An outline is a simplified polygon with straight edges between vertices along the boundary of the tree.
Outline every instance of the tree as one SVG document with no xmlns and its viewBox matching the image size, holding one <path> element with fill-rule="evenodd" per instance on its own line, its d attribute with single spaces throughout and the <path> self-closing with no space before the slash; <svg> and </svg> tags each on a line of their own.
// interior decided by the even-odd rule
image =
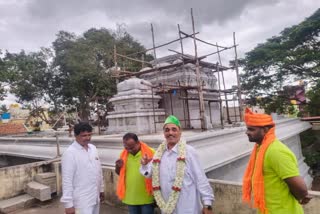
<svg viewBox="0 0 320 214">
<path fill-rule="evenodd" d="M 40 83 L 43 78 L 44 69 L 46 69 L 46 63 L 39 59 L 37 53 L 33 53 L 27 54 L 23 51 L 19 52 L 21 53 L 16 54 L 12 54 L 7 51 L 4 61 L 5 61 L 7 70 L 11 72 L 11 77 L 8 81 L 11 87 L 10 91 L 16 95 L 21 102 L 27 101 L 28 102 L 39 98 L 43 96 L 43 91 L 41 87 L 40 88 Z"/>
<path fill-rule="evenodd" d="M 307 96 L 310 100 L 307 105 L 306 109 L 310 114 L 310 116 L 320 116 L 320 80 L 318 80 L 317 84 L 311 88 L 312 89 L 307 92 Z"/>
<path fill-rule="evenodd" d="M 43 48 L 38 52 L 25 53 L 23 50 L 19 53 L 12 53 L 6 52 L 5 56 L 3 59 L 5 70 L 10 73 L 6 80 L 10 87 L 10 92 L 14 94 L 18 98 L 18 102 L 25 104 L 29 104 L 31 113 L 35 117 L 39 116 L 45 121 L 50 124 L 53 122 L 54 118 L 47 118 L 44 113 L 45 110 L 42 106 L 44 102 L 52 104 L 53 106 L 52 112 L 58 113 L 59 109 L 59 100 L 61 96 L 61 84 L 58 73 L 57 73 L 55 68 L 53 68 L 50 62 L 52 58 L 52 52 L 48 49 Z"/>
<path fill-rule="evenodd" d="M 0 106 L 0 111 L 4 112 L 8 112 L 8 109 L 6 105 L 4 104 Z"/>
<path fill-rule="evenodd" d="M 288 109 L 291 105 L 289 102 L 289 100 L 282 96 L 267 96 L 265 97 L 260 97 L 255 104 L 251 103 L 249 104 L 254 105 L 258 105 L 263 107 L 266 113 L 271 114 L 269 113 L 274 113 L 283 114 L 288 113 Z"/>
<path fill-rule="evenodd" d="M 5 87 L 4 87 L 7 81 L 7 73 L 5 69 L 4 62 L 2 56 L 2 52 L 0 48 L 0 101 L 4 99 L 6 94 L 6 92 Z"/>
<path fill-rule="evenodd" d="M 92 28 L 78 36 L 73 33 L 61 31 L 57 34 L 57 38 L 53 41 L 52 48 L 43 48 L 37 52 L 27 53 L 23 50 L 18 53 L 12 53 L 6 52 L 3 58 L 0 58 L 0 71 L 6 74 L 5 78 L 0 79 L 0 84 L 2 81 L 10 84 L 10 92 L 17 96 L 20 103 L 31 105 L 31 114 L 40 117 L 48 123 L 52 123 L 53 118 L 46 118 L 42 106 L 44 102 L 49 103 L 52 107 L 49 115 L 57 114 L 62 111 L 73 109 L 78 111 L 82 120 L 88 120 L 90 115 L 90 110 L 99 104 L 99 106 L 104 105 L 106 110 L 109 98 L 115 94 L 116 88 L 115 80 L 107 70 L 109 68 L 114 66 L 114 44 L 119 52 L 125 55 L 136 52 L 143 52 L 145 48 L 131 37 L 126 31 L 122 29 L 121 33 L 112 31 L 105 29 L 96 29 Z M 141 68 L 141 63 L 136 63 L 126 64 L 126 69 L 130 71 L 135 71 Z M 125 60 L 118 59 L 120 65 L 124 64 Z"/>
<path fill-rule="evenodd" d="M 320 8 L 315 13 L 299 24 L 285 29 L 281 32 L 279 36 L 275 36 L 269 39 L 263 44 L 258 44 L 258 46 L 251 51 L 245 54 L 245 58 L 239 61 L 243 68 L 243 73 L 241 76 L 241 81 L 244 92 L 248 94 L 250 100 L 252 100 L 259 96 L 270 97 L 278 96 L 278 92 L 282 90 L 283 86 L 293 81 L 300 79 L 307 80 L 312 84 L 320 77 L 320 42 L 319 38 L 320 26 Z"/>
<path fill-rule="evenodd" d="M 111 74 L 106 72 L 108 68 L 114 66 L 114 45 L 118 46 L 116 50 L 124 55 L 145 50 L 143 46 L 134 40 L 129 34 L 125 32 L 120 36 L 104 28 L 98 29 L 91 28 L 81 36 L 77 36 L 71 33 L 61 31 L 57 34 L 57 38 L 53 43 L 53 48 L 55 52 L 55 56 L 54 65 L 58 67 L 60 71 L 60 76 L 62 79 L 62 95 L 65 105 L 75 105 L 79 111 L 80 116 L 82 120 L 88 120 L 92 101 L 95 102 L 106 104 L 109 98 L 115 94 L 116 87 L 114 78 L 112 78 Z M 126 66 L 127 69 L 133 71 L 137 70 L 137 63 L 133 63 Z M 121 65 L 124 61 L 119 59 Z"/>
</svg>

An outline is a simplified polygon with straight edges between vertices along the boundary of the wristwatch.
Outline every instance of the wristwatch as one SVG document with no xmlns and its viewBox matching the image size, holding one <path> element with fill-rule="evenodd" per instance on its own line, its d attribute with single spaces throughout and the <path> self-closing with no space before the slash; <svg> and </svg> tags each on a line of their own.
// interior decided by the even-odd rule
<svg viewBox="0 0 320 214">
<path fill-rule="evenodd" d="M 210 205 L 206 205 L 203 207 L 209 210 L 212 210 L 212 206 Z"/>
</svg>

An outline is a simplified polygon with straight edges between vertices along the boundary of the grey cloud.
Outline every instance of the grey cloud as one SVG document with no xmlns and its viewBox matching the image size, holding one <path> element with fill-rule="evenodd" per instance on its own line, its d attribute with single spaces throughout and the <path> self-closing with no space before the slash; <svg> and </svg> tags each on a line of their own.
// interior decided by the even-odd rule
<svg viewBox="0 0 320 214">
<path fill-rule="evenodd" d="M 108 20 L 117 23 L 126 23 L 130 33 L 147 47 L 152 47 L 150 27 L 150 23 L 153 22 L 156 35 L 156 43 L 161 44 L 172 39 L 177 38 L 177 24 L 180 23 L 183 31 L 192 33 L 190 13 L 190 8 L 194 8 L 194 14 L 196 25 L 196 30 L 201 31 L 202 27 L 212 23 L 217 23 L 221 24 L 238 16 L 248 7 L 252 8 L 268 4 L 275 4 L 279 0 L 272 0 L 268 1 L 260 0 L 204 0 L 200 1 L 184 0 L 164 0 L 160 1 L 150 0 L 120 1 L 96 0 L 70 0 L 66 1 L 62 0 L 49 1 L 35 0 L 27 3 L 27 16 L 30 22 L 40 23 L 43 26 L 49 23 L 54 23 L 48 28 L 60 30 L 66 29 L 57 29 L 57 25 L 75 17 L 85 17 L 85 15 L 94 11 L 104 14 Z M 168 48 L 176 49 L 180 44 L 174 44 Z M 99 23 L 103 24 L 102 20 L 95 20 Z M 166 52 L 162 48 L 159 52 Z M 110 28 L 110 26 L 105 27 Z"/>
<path fill-rule="evenodd" d="M 172 17 L 175 19 L 179 19 L 186 23 L 190 21 L 190 8 L 195 8 L 194 11 L 198 24 L 206 24 L 214 22 L 223 22 L 240 15 L 246 7 L 250 6 L 254 7 L 269 4 L 274 4 L 280 0 L 271 0 L 267 1 L 261 0 L 206 0 L 199 1 L 189 0 L 164 0 L 160 1 L 150 0 L 123 1 L 89 0 L 77 1 L 79 0 L 70 0 L 66 1 L 62 0 L 49 1 L 35 0 L 29 3 L 28 6 L 29 14 L 35 18 L 46 19 L 54 18 L 59 20 L 64 17 L 79 15 L 80 16 L 88 11 L 95 10 L 105 13 L 108 17 L 118 19 L 123 16 L 135 18 L 138 17 L 153 17 L 161 13 L 168 17 Z"/>
<path fill-rule="evenodd" d="M 239 57 L 243 57 L 245 52 L 250 51 L 256 44 L 264 42 L 268 38 L 279 33 L 284 28 L 300 22 L 306 17 L 310 16 L 320 5 L 320 0 L 197 0 L 125 0 L 32 0 L 0 0 L 0 49 L 7 49 L 11 52 L 17 52 L 21 49 L 28 51 L 36 51 L 42 46 L 49 46 L 55 38 L 55 34 L 60 30 L 64 30 L 80 34 L 92 27 L 115 29 L 116 23 L 125 23 L 130 34 L 147 48 L 152 46 L 150 23 L 154 23 L 156 44 L 158 45 L 173 39 L 177 38 L 177 23 L 181 24 L 182 30 L 188 33 L 192 32 L 190 18 L 190 8 L 194 8 L 194 13 L 196 24 L 196 30 L 202 33 L 198 36 L 205 40 L 227 46 L 232 44 L 232 32 L 237 32 L 237 41 L 240 45 L 238 49 Z M 158 57 L 173 53 L 168 52 L 168 48 L 180 50 L 179 42 L 170 46 L 157 50 Z M 227 65 L 229 60 L 234 57 L 234 53 L 230 51 L 222 54 L 223 65 Z M 185 53 L 194 54 L 193 44 L 190 40 L 184 43 Z M 204 47 L 199 44 L 199 55 L 209 53 L 213 51 L 212 47 Z M 235 84 L 233 72 L 228 72 L 226 80 L 229 85 Z M 216 63 L 217 57 L 213 56 L 205 60 Z"/>
<path fill-rule="evenodd" d="M 168 42 L 168 40 L 173 39 L 178 37 L 178 34 L 177 25 L 173 23 L 168 23 L 154 22 L 152 23 L 153 27 L 155 36 L 155 41 L 157 45 L 161 44 L 162 43 Z M 147 47 L 151 47 L 152 45 L 152 38 L 151 27 L 150 22 L 141 22 L 139 23 L 135 23 L 130 25 L 129 24 L 127 29 L 131 34 L 136 35 L 138 40 L 143 39 L 144 43 Z"/>
<path fill-rule="evenodd" d="M 268 35 L 274 35 L 280 31 L 271 29 L 278 22 L 286 26 L 287 22 L 280 20 L 265 17 L 272 16 L 273 11 L 272 7 L 279 7 L 280 2 L 285 5 L 287 9 L 291 5 L 302 5 L 313 4 L 308 0 L 287 0 L 283 1 L 277 0 L 203 0 L 199 1 L 183 0 L 164 0 L 160 1 L 150 0 L 121 1 L 95 0 L 63 0 L 48 1 L 42 0 L 21 0 L 15 4 L 11 3 L 1 4 L 0 0 L 0 49 L 9 48 L 14 47 L 15 52 L 18 47 L 30 50 L 49 45 L 54 39 L 56 33 L 60 30 L 64 30 L 80 34 L 89 28 L 94 27 L 98 28 L 103 27 L 114 29 L 117 23 L 125 23 L 129 33 L 140 42 L 147 47 L 152 47 L 150 27 L 151 21 L 154 25 L 156 36 L 156 43 L 160 44 L 172 39 L 177 38 L 177 23 L 181 24 L 182 30 L 191 34 L 190 7 L 194 7 L 194 14 L 196 22 L 196 30 L 201 32 L 201 38 L 214 42 L 224 42 L 228 38 L 226 45 L 230 44 L 232 33 L 235 30 L 241 38 L 241 33 L 249 30 L 248 38 L 249 42 L 245 40 L 239 40 L 239 44 L 245 44 L 241 47 L 240 52 L 248 51 L 243 47 L 249 43 L 251 44 L 261 42 L 269 36 L 263 33 L 256 33 L 257 30 L 261 31 L 264 25 L 271 26 Z M 255 11 L 253 20 L 240 21 L 243 17 L 247 18 L 246 14 L 251 14 Z M 179 44 L 177 43 L 168 48 L 176 49 L 179 48 Z M 191 50 L 192 44 L 185 45 Z M 295 16 L 301 18 L 301 12 Z M 20 1 L 24 1 L 24 5 L 20 5 Z M 163 53 L 166 49 L 158 51 Z M 268 8 L 267 12 L 262 8 Z M 291 12 L 286 9 L 285 12 Z M 315 4 L 316 0 L 312 0 Z"/>
</svg>

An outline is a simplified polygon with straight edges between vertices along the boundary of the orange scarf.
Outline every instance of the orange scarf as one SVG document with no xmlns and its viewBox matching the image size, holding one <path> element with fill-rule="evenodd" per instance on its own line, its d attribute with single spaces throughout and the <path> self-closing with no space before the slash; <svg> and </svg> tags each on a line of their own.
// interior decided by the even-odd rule
<svg viewBox="0 0 320 214">
<path fill-rule="evenodd" d="M 242 195 L 242 200 L 247 203 L 251 205 L 252 204 L 251 200 L 252 188 L 253 185 L 253 206 L 259 209 L 263 214 L 267 214 L 268 212 L 266 208 L 265 197 L 264 181 L 263 174 L 263 170 L 264 156 L 269 146 L 275 139 L 275 127 L 272 127 L 265 136 L 261 144 L 259 151 L 257 156 L 258 144 L 255 144 L 254 148 L 251 154 L 250 159 L 243 178 Z"/>
<path fill-rule="evenodd" d="M 120 158 L 121 159 L 123 160 L 123 166 L 120 170 L 119 179 L 118 178 L 117 189 L 117 194 L 120 200 L 124 199 L 126 191 L 125 180 L 126 168 L 126 164 L 129 153 L 128 152 L 125 148 L 121 153 Z M 151 149 L 144 143 L 140 141 L 140 147 L 142 158 L 145 154 L 149 157 L 147 158 L 153 157 L 153 153 Z M 145 177 L 145 182 L 147 193 L 150 195 L 152 195 L 153 191 L 152 190 L 152 179 L 146 178 Z"/>
</svg>

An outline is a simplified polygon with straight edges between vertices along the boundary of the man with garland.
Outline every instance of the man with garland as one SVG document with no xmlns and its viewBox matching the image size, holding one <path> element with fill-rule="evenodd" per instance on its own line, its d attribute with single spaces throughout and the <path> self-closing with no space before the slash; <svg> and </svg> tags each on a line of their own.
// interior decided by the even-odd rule
<svg viewBox="0 0 320 214">
<path fill-rule="evenodd" d="M 250 158 L 243 180 L 243 201 L 258 209 L 260 214 L 304 214 L 301 204 L 305 204 L 309 202 L 311 198 L 308 194 L 307 187 L 303 179 L 299 174 L 298 162 L 293 152 L 285 145 L 278 140 L 275 135 L 275 125 L 270 115 L 264 114 L 255 114 L 247 108 L 244 119 L 247 127 L 246 133 L 248 136 L 250 142 L 256 142 Z"/>
<path fill-rule="evenodd" d="M 213 192 L 203 169 L 200 164 L 199 159 L 194 148 L 186 144 L 185 140 L 181 140 L 181 125 L 179 120 L 171 114 L 165 121 L 163 129 L 165 140 L 158 148 L 152 159 L 146 155 L 141 159 L 140 173 L 147 177 L 152 177 L 153 190 L 155 199 L 162 212 L 166 214 L 213 214 L 212 208 L 211 206 L 214 200 Z"/>
</svg>

